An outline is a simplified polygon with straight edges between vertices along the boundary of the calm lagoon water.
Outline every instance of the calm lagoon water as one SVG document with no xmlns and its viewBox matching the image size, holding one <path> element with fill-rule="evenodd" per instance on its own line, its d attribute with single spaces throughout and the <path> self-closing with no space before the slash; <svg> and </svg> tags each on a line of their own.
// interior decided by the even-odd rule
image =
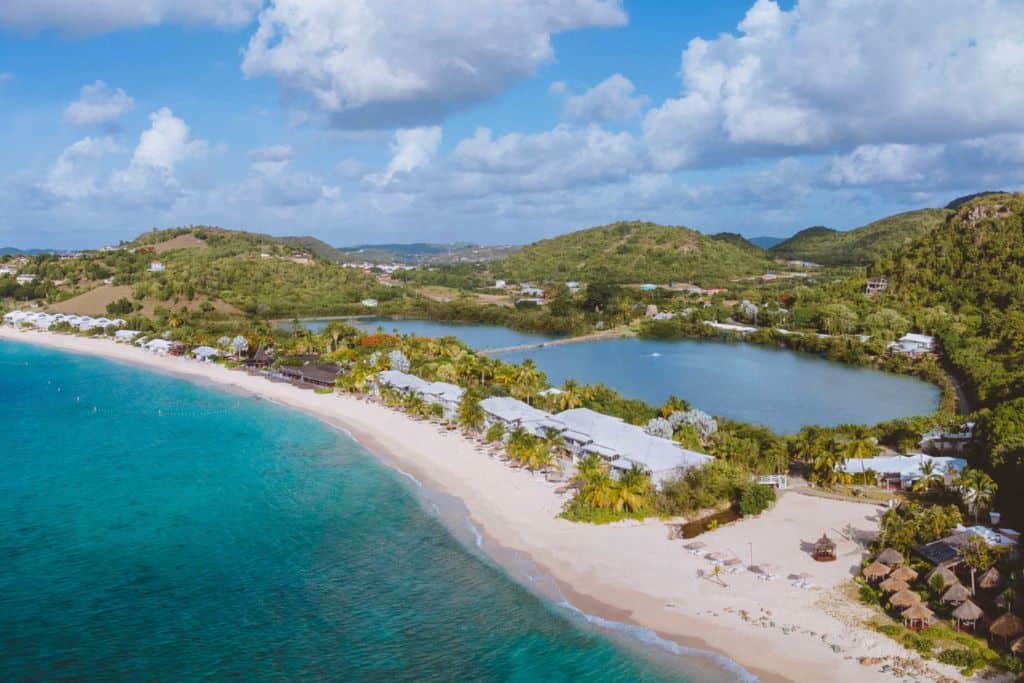
<svg viewBox="0 0 1024 683">
<path fill-rule="evenodd" d="M 814 355 L 747 344 L 691 340 L 665 341 L 634 339 L 618 339 L 508 352 L 496 356 L 513 363 L 531 357 L 556 385 L 571 377 L 587 383 L 601 382 L 629 396 L 660 404 L 672 393 L 713 414 L 767 426 L 780 433 L 792 433 L 807 425 L 870 424 L 889 419 L 930 413 L 937 407 L 940 393 L 937 387 L 915 378 L 835 363 Z M 477 350 L 541 342 L 552 338 L 497 327 L 412 320 L 363 320 L 361 326 L 429 336 L 455 335 Z"/>
<path fill-rule="evenodd" d="M 0 453 L 0 557 L 0 679 L 7 681 L 67 680 L 422 681 L 725 681 L 736 677 L 710 668 L 704 658 L 680 658 L 643 650 L 536 597 L 458 541 L 423 505 L 414 485 L 376 461 L 351 439 L 307 417 L 266 402 L 214 390 L 118 364 L 10 343 L 0 343 L 0 406 L 5 444 Z"/>
</svg>

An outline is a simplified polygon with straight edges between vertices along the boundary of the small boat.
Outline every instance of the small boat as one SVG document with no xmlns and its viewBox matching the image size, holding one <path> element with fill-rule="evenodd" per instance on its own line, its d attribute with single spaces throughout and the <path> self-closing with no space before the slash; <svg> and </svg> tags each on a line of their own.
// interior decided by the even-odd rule
<svg viewBox="0 0 1024 683">
<path fill-rule="evenodd" d="M 650 354 L 650 357 L 655 358 L 662 357 L 660 356 L 663 355 L 658 352 L 653 352 Z"/>
</svg>

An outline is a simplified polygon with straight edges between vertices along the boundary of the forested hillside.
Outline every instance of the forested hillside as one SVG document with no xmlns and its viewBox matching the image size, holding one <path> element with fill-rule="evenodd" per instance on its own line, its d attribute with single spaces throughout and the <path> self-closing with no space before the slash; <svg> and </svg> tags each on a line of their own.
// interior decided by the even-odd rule
<svg viewBox="0 0 1024 683">
<path fill-rule="evenodd" d="M 491 269 L 496 276 L 508 279 L 550 282 L 577 280 L 589 282 L 621 283 L 687 281 L 703 284 L 723 282 L 733 277 L 763 273 L 771 267 L 769 260 L 752 245 L 739 246 L 730 239 L 716 239 L 683 227 L 671 227 L 642 222 L 621 222 L 576 232 L 531 244 L 506 259 L 492 264 Z"/>
<path fill-rule="evenodd" d="M 950 212 L 945 209 L 923 209 L 890 216 L 856 229 L 844 232 L 821 226 L 808 228 L 769 249 L 772 255 L 781 258 L 809 261 L 825 265 L 866 265 L 940 226 Z"/>
</svg>

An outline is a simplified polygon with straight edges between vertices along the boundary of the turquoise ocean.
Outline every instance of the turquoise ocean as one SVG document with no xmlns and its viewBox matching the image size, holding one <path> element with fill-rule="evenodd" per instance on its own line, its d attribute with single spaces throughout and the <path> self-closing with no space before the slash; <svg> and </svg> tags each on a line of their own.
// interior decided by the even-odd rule
<svg viewBox="0 0 1024 683">
<path fill-rule="evenodd" d="M 690 681 L 702 683 L 735 680 L 742 674 L 703 656 L 677 652 L 644 632 L 602 624 L 525 588 L 445 525 L 414 481 L 380 463 L 351 438 L 307 416 L 268 402 L 93 358 L 0 341 L 0 468 L 0 679 L 7 681 L 223 681 Z"/>
</svg>

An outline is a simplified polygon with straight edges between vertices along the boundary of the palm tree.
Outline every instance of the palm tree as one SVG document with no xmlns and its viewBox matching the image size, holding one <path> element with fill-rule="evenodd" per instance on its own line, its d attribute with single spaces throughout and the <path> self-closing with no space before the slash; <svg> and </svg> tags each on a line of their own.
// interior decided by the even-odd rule
<svg viewBox="0 0 1024 683">
<path fill-rule="evenodd" d="M 583 395 L 584 389 L 576 380 L 568 379 L 564 383 L 560 393 L 555 396 L 555 401 L 560 410 L 567 410 L 580 407 L 585 399 Z"/>
<path fill-rule="evenodd" d="M 691 406 L 689 402 L 679 398 L 674 395 L 670 395 L 660 409 L 661 417 L 668 419 L 673 413 L 680 412 L 685 412 L 690 410 Z"/>
<path fill-rule="evenodd" d="M 621 475 L 616 488 L 617 498 L 614 505 L 615 510 L 620 512 L 624 510 L 635 513 L 645 507 L 651 490 L 651 478 L 639 465 L 635 464 Z"/>
<path fill-rule="evenodd" d="M 845 449 L 845 459 L 852 460 L 860 460 L 874 457 L 879 453 L 879 448 L 876 441 L 870 438 L 859 438 L 847 442 Z"/>
<path fill-rule="evenodd" d="M 973 513 L 977 524 L 980 508 L 990 506 L 998 487 L 993 479 L 984 471 L 976 469 L 966 469 L 956 481 L 964 503 Z"/>
<path fill-rule="evenodd" d="M 614 505 L 618 497 L 617 486 L 607 471 L 601 470 L 589 477 L 579 494 L 585 504 L 595 508 L 609 508 Z"/>
<path fill-rule="evenodd" d="M 939 470 L 933 461 L 929 460 L 921 463 L 919 470 L 921 477 L 913 483 L 912 490 L 917 493 L 925 494 L 929 492 L 941 482 L 944 481 L 944 477 L 943 472 Z"/>
<path fill-rule="evenodd" d="M 483 424 L 485 420 L 485 415 L 475 395 L 465 392 L 460 402 L 458 412 L 458 420 L 461 426 L 467 430 L 475 433 Z"/>
</svg>

